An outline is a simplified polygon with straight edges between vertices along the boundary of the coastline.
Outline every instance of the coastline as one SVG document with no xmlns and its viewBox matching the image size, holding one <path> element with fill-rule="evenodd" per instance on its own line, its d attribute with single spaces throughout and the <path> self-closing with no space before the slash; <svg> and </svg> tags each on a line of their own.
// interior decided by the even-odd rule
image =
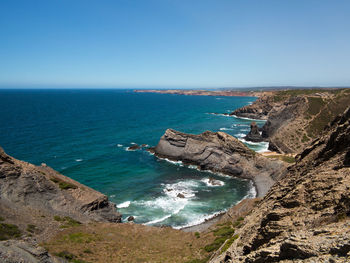
<svg viewBox="0 0 350 263">
<path fill-rule="evenodd" d="M 246 96 L 253 97 L 260 97 L 267 93 L 273 93 L 270 91 L 239 91 L 225 90 L 221 91 L 199 90 L 190 90 L 170 89 L 166 90 L 148 89 L 143 89 L 141 90 L 133 90 L 133 92 L 138 93 L 148 93 L 169 94 L 178 95 L 199 96 L 214 96 L 235 97 L 242 97 Z"/>
</svg>

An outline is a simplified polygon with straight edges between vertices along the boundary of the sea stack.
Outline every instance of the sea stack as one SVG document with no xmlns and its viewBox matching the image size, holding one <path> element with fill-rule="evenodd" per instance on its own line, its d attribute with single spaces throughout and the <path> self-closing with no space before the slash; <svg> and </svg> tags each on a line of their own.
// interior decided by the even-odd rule
<svg viewBox="0 0 350 263">
<path fill-rule="evenodd" d="M 244 137 L 245 140 L 255 142 L 262 142 L 263 140 L 263 139 L 259 131 L 259 128 L 256 122 L 251 122 L 250 129 L 251 129 L 249 133 Z"/>
</svg>

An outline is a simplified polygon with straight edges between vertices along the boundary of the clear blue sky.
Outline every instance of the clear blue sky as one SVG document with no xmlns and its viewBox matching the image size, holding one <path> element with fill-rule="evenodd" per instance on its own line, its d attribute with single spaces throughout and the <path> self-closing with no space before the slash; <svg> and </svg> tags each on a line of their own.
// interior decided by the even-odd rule
<svg viewBox="0 0 350 263">
<path fill-rule="evenodd" d="M 350 1 L 324 0 L 238 0 L 126 0 L 122 1 L 58 0 L 5 0 L 0 2 L 0 85 L 89 85 L 125 87 L 145 86 L 166 87 L 226 87 L 292 85 L 302 86 L 317 85 L 326 86 L 337 85 L 350 85 Z"/>
</svg>

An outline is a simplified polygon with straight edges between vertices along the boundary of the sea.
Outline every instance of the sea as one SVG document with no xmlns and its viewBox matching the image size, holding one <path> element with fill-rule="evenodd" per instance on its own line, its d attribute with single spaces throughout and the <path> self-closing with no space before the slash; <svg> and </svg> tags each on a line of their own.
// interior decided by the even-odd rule
<svg viewBox="0 0 350 263">
<path fill-rule="evenodd" d="M 255 196 L 255 189 L 250 181 L 204 171 L 198 171 L 196 167 L 184 165 L 180 162 L 158 159 L 143 148 L 130 152 L 127 148 L 135 144 L 155 147 L 167 128 L 172 128 L 182 132 L 198 134 L 208 130 L 225 132 L 243 141 L 247 146 L 256 151 L 267 151 L 268 143 L 247 143 L 243 138 L 249 131 L 251 120 L 224 115 L 238 108 L 252 103 L 257 98 L 248 97 L 191 96 L 147 93 L 136 93 L 131 90 L 103 89 L 1 89 L 0 94 L 0 145 L 10 156 L 38 165 L 45 163 L 59 172 L 107 195 L 123 215 L 124 222 L 130 216 L 135 217 L 135 223 L 158 226 L 165 225 L 175 228 L 183 228 L 201 223 L 224 211 L 244 198 Z M 218 185 L 212 186 L 209 182 L 210 177 L 219 181 Z M 263 126 L 264 121 L 257 121 L 259 126 Z"/>
</svg>

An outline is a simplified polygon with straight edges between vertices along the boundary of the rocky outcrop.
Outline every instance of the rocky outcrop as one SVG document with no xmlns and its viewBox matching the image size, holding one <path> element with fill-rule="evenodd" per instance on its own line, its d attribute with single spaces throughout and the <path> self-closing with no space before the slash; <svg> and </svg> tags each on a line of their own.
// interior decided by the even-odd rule
<svg viewBox="0 0 350 263">
<path fill-rule="evenodd" d="M 172 160 L 181 161 L 187 164 L 197 165 L 202 170 L 210 170 L 216 172 L 220 172 L 229 175 L 253 180 L 257 188 L 259 196 L 263 196 L 277 178 L 282 177 L 284 165 L 281 161 L 268 159 L 251 150 L 235 138 L 225 133 L 221 132 L 216 133 L 207 131 L 199 135 L 195 135 L 183 133 L 170 129 L 169 128 L 161 138 L 158 144 L 153 150 L 156 156 L 163 158 L 167 158 Z"/>
<path fill-rule="evenodd" d="M 38 246 L 35 242 L 31 241 L 17 240 L 9 240 L 0 242 L 0 262 L 5 263 L 20 263 L 18 262 L 25 263 L 63 263 L 67 262 L 66 260 L 59 258 L 54 257 L 47 252 L 44 248 Z"/>
<path fill-rule="evenodd" d="M 288 168 L 288 173 L 272 187 L 262 200 L 245 219 L 242 227 L 235 232 L 239 236 L 225 253 L 215 255 L 210 262 L 325 262 L 348 262 L 350 255 L 350 171 L 349 165 L 350 145 L 350 107 L 344 113 L 333 121 L 324 135 L 316 140 L 297 157 L 297 163 Z"/>
<path fill-rule="evenodd" d="M 15 216 L 24 218 L 39 214 L 43 217 L 47 216 L 51 219 L 55 216 L 68 216 L 81 222 L 96 221 L 121 222 L 121 215 L 117 212 L 114 204 L 108 201 L 106 196 L 55 171 L 46 165 L 36 166 L 13 158 L 9 156 L 0 147 L 0 207 L 4 210 L 8 210 L 7 215 L 13 214 L 13 219 Z"/>
<path fill-rule="evenodd" d="M 230 114 L 239 117 L 254 119 L 267 120 L 269 112 L 270 112 L 275 104 L 275 103 L 272 96 L 267 95 L 263 95 L 250 105 L 245 106 L 234 111 Z"/>
<path fill-rule="evenodd" d="M 260 133 L 258 125 L 257 126 L 256 122 L 252 122 L 250 126 L 250 131 L 244 138 L 245 140 L 255 142 L 259 142 L 263 141 L 263 139 Z"/>
<path fill-rule="evenodd" d="M 252 104 L 236 110 L 230 114 L 239 117 L 267 120 L 262 129 L 262 135 L 263 139 L 269 141 L 269 150 L 284 153 L 298 153 L 304 149 L 307 145 L 322 134 L 325 126 L 339 114 L 345 110 L 346 106 L 350 104 L 350 89 L 311 89 L 306 90 L 296 90 L 276 91 L 271 95 L 264 95 Z"/>
</svg>

